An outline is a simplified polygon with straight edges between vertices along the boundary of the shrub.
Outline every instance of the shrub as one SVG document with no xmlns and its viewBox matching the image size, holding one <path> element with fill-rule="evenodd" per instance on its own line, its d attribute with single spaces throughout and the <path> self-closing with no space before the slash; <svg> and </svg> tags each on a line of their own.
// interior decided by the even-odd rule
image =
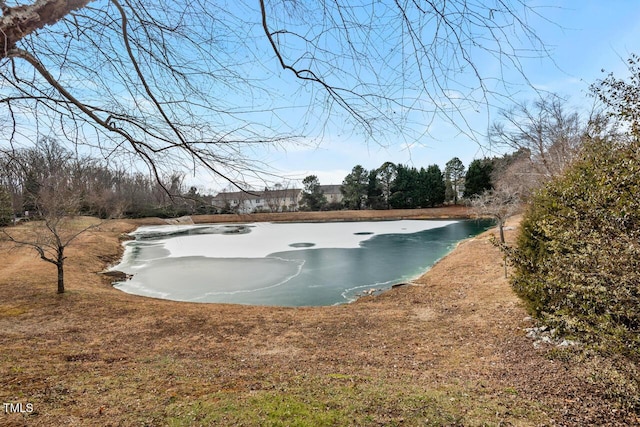
<svg viewBox="0 0 640 427">
<path fill-rule="evenodd" d="M 601 348 L 634 356 L 640 355 L 640 144 L 636 142 L 627 145 L 600 141 L 594 141 L 587 144 L 581 158 L 562 176 L 552 181 L 535 195 L 523 219 L 520 236 L 513 254 L 514 271 L 513 286 L 517 293 L 526 300 L 533 314 L 564 333 L 595 344 Z"/>
<path fill-rule="evenodd" d="M 6 188 L 0 185 L 0 227 L 9 226 L 13 221 L 13 216 L 12 201 L 10 193 L 6 189 Z"/>
</svg>

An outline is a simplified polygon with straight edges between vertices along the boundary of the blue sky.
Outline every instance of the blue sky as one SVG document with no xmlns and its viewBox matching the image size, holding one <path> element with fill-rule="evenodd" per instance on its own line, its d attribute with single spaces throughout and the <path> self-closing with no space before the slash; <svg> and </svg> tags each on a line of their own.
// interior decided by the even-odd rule
<svg viewBox="0 0 640 427">
<path fill-rule="evenodd" d="M 605 75 L 601 70 L 612 72 L 620 78 L 628 74 L 624 62 L 632 52 L 640 53 L 640 0 L 572 0 L 559 2 L 555 5 L 538 9 L 549 21 L 534 20 L 536 31 L 551 53 L 550 58 L 534 59 L 522 62 L 526 73 L 534 87 L 568 97 L 575 108 L 588 108 L 592 101 L 587 96 L 589 85 Z M 386 143 L 381 145 L 347 129 L 338 130 L 330 124 L 312 139 L 300 138 L 301 144 L 257 153 L 259 157 L 271 171 L 293 180 L 312 174 L 318 175 L 322 184 L 340 184 L 345 175 L 358 163 L 370 170 L 388 161 L 421 167 L 436 163 L 442 167 L 451 157 L 458 156 L 467 166 L 473 159 L 501 153 L 485 143 L 472 140 L 447 122 L 436 120 L 429 125 L 429 133 L 415 141 L 403 141 L 399 135 L 395 144 L 393 135 L 386 137 Z M 491 110 L 488 115 L 469 111 L 466 118 L 477 133 L 484 134 L 488 123 L 495 117 L 496 110 Z M 535 92 L 524 87 L 513 102 L 532 100 Z M 203 187 L 219 190 L 223 183 L 201 178 Z M 296 116 L 295 108 L 305 109 L 305 106 L 291 107 L 290 115 Z M 483 67 L 490 70 L 492 65 L 490 59 Z M 280 74 L 285 83 L 288 76 Z M 548 2 L 538 1 L 541 6 Z M 288 113 L 283 113 L 285 121 Z"/>
</svg>

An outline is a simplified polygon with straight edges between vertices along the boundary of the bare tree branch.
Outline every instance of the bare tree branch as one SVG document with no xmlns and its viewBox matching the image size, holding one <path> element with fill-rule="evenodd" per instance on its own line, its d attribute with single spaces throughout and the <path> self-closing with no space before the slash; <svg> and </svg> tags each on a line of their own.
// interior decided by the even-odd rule
<svg viewBox="0 0 640 427">
<path fill-rule="evenodd" d="M 58 22 L 74 11 L 84 7 L 93 0 L 36 0 L 34 4 L 11 7 L 6 7 L 3 1 L 2 14 L 0 21 L 0 58 L 7 57 L 10 50 L 14 48 L 19 41 L 37 30 L 41 29 L 48 25 L 52 25 Z"/>
<path fill-rule="evenodd" d="M 256 152 L 255 147 L 274 149 L 304 140 L 322 139 L 326 134 L 358 133 L 381 144 L 419 141 L 436 120 L 446 120 L 472 139 L 481 140 L 485 129 L 475 129 L 469 116 L 504 101 L 528 83 L 523 62 L 528 57 L 548 57 L 548 52 L 528 20 L 540 18 L 536 8 L 520 0 L 501 0 L 490 5 L 462 0 L 373 2 L 369 0 L 271 1 L 153 0 L 32 0 L 32 4 L 5 8 L 0 22 L 0 102 L 7 129 L 1 141 L 13 146 L 51 134 L 64 135 L 74 146 L 97 150 L 103 157 L 145 167 L 158 181 L 171 170 L 204 170 L 245 190 L 244 177 L 269 174 L 269 166 Z M 499 74 L 489 71 L 497 66 Z"/>
<path fill-rule="evenodd" d="M 490 128 L 489 135 L 492 143 L 508 147 L 515 150 L 524 150 L 529 153 L 531 162 L 535 172 L 543 177 L 550 178 L 560 175 L 564 170 L 579 154 L 585 140 L 597 136 L 602 137 L 615 131 L 606 124 L 606 118 L 595 109 L 591 110 L 587 117 L 582 117 L 579 111 L 568 108 L 566 100 L 556 95 L 549 95 L 530 103 L 520 103 L 510 108 L 501 111 L 501 120 L 495 122 Z"/>
</svg>

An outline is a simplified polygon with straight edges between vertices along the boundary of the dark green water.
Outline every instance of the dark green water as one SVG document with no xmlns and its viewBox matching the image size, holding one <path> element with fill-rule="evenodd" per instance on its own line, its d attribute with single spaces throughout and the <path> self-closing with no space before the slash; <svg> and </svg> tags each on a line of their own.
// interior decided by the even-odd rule
<svg viewBox="0 0 640 427">
<path fill-rule="evenodd" d="M 304 261 L 304 267 L 300 273 L 283 286 L 275 288 L 261 298 L 262 304 L 272 304 L 278 301 L 286 301 L 286 305 L 300 306 L 307 305 L 329 305 L 350 301 L 372 289 L 379 291 L 388 289 L 393 285 L 407 281 L 420 275 L 426 271 L 439 259 L 452 250 L 459 241 L 478 234 L 494 225 L 492 221 L 474 221 L 461 221 L 444 227 L 409 234 L 377 235 L 361 243 L 360 248 L 340 249 L 319 249 L 273 253 L 269 256 L 290 260 Z M 257 298 L 253 303 L 259 303 Z"/>
</svg>

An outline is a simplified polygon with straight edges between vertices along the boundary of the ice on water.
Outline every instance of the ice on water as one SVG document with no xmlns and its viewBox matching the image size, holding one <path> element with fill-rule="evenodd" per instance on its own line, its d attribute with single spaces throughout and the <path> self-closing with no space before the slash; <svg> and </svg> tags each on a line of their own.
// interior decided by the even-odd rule
<svg viewBox="0 0 640 427">
<path fill-rule="evenodd" d="M 334 248 L 358 248 L 361 242 L 381 234 L 407 234 L 444 226 L 454 223 L 456 221 L 436 221 L 403 220 L 399 221 L 305 223 L 262 223 L 246 224 L 250 231 L 244 234 L 222 233 L 179 236 L 164 240 L 164 248 L 170 252 L 170 257 L 201 256 L 216 258 L 261 258 L 273 253 L 293 250 L 291 244 L 302 243 L 314 243 L 313 249 Z M 356 234 L 370 232 L 374 234 Z M 144 227 L 138 231 L 145 232 Z"/>
<path fill-rule="evenodd" d="M 220 302 L 266 305 L 328 305 L 352 301 L 359 289 L 374 286 L 390 287 L 397 280 L 405 280 L 422 272 L 443 255 L 460 239 L 468 237 L 470 232 L 465 221 L 423 220 L 304 223 L 264 223 L 185 225 L 141 227 L 133 234 L 136 240 L 127 242 L 123 259 L 114 269 L 133 275 L 133 279 L 114 285 L 123 291 L 139 295 L 183 301 Z"/>
</svg>

